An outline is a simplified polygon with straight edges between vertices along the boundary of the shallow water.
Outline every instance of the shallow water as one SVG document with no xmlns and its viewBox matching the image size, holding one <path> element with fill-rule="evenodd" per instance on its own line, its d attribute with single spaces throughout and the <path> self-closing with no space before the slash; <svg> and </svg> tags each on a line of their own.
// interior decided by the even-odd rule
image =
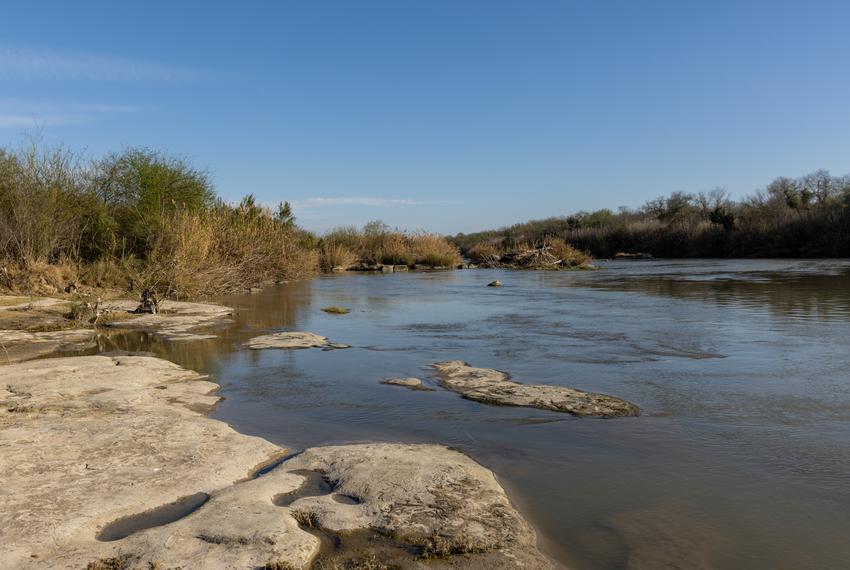
<svg viewBox="0 0 850 570">
<path fill-rule="evenodd" d="M 146 334 L 115 335 L 106 349 L 149 350 L 185 366 L 214 374 L 225 398 L 214 414 L 243 432 L 259 435 L 291 448 L 359 441 L 437 442 L 460 448 L 497 473 L 513 499 L 538 530 L 544 550 L 555 559 L 573 568 L 673 567 L 690 568 L 847 568 L 850 550 L 850 261 L 723 260 L 610 262 L 599 272 L 512 272 L 487 270 L 379 275 L 336 275 L 217 300 L 238 309 L 237 323 L 216 340 L 168 344 Z M 518 381 L 558 384 L 617 395 L 641 405 L 642 417 L 598 421 L 531 409 L 486 406 L 443 390 L 415 391 L 379 383 L 389 376 L 415 376 L 438 388 L 430 364 L 449 358 L 507 371 Z M 240 347 L 247 338 L 275 330 L 307 330 L 353 346 L 347 350 L 248 351 Z M 352 308 L 349 315 L 330 315 L 319 310 L 332 304 Z M 506 285 L 497 289 L 484 286 L 496 278 Z"/>
</svg>

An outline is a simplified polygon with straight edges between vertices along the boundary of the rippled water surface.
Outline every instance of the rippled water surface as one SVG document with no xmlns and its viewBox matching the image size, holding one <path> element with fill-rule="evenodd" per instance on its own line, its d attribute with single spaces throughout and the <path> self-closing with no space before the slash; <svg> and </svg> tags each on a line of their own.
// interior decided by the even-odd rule
<svg viewBox="0 0 850 570">
<path fill-rule="evenodd" d="M 847 568 L 850 562 L 850 261 L 613 261 L 597 272 L 510 272 L 485 270 L 381 275 L 336 275 L 219 300 L 238 309 L 237 323 L 218 340 L 169 345 L 146 336 L 114 341 L 153 351 L 185 366 L 214 374 L 226 399 L 214 414 L 244 432 L 259 435 L 294 449 L 333 443 L 367 441 L 437 442 L 460 448 L 496 472 L 525 516 L 537 527 L 546 553 L 574 568 L 672 567 L 717 568 Z M 519 381 L 564 385 L 621 396 L 642 406 L 642 417 L 610 420 L 580 419 L 553 412 L 481 405 L 446 391 L 413 391 L 378 383 L 390 376 L 416 376 L 438 389 L 430 364 L 449 358 L 507 371 Z M 249 351 L 240 347 L 248 337 L 280 330 L 312 331 L 353 347 L 347 350 Z M 352 308 L 349 315 L 326 315 L 320 309 L 333 304 Z M 502 280 L 504 288 L 485 287 L 493 278 Z"/>
</svg>

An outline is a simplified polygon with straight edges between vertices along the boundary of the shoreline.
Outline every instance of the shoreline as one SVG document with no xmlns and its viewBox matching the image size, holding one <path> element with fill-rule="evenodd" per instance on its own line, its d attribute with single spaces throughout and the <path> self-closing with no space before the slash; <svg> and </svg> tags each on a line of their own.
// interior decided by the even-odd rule
<svg viewBox="0 0 850 570">
<path fill-rule="evenodd" d="M 210 416 L 222 398 L 218 393 L 220 386 L 207 380 L 197 373 L 161 359 L 135 356 L 71 356 L 45 359 L 41 354 L 39 360 L 29 360 L 16 364 L 0 365 L 1 370 L 14 373 L 6 388 L 10 388 L 31 370 L 74 367 L 85 364 L 83 388 L 99 385 L 89 394 L 81 394 L 69 404 L 66 397 L 53 402 L 48 395 L 39 394 L 36 383 L 21 391 L 5 390 L 2 394 L 7 405 L 0 415 L 6 427 L 4 433 L 7 437 L 10 430 L 29 429 L 39 430 L 39 424 L 56 420 L 50 414 L 58 414 L 61 425 L 80 420 L 91 429 L 120 429 L 111 419 L 110 413 L 120 414 L 122 421 L 150 413 L 152 409 L 166 410 L 169 417 L 173 415 L 175 406 L 186 408 L 179 415 L 194 414 L 195 419 L 190 421 L 183 417 L 176 425 L 205 424 L 215 431 L 224 431 L 235 441 L 228 453 L 238 449 L 244 454 L 243 445 L 237 441 L 252 441 L 251 450 L 262 449 L 267 455 L 246 468 L 245 461 L 228 457 L 223 463 L 217 462 L 214 471 L 219 471 L 223 465 L 228 465 L 231 472 L 235 468 L 244 472 L 241 477 L 235 477 L 228 483 L 209 484 L 200 491 L 207 497 L 197 509 L 167 524 L 136 532 L 116 542 L 124 543 L 121 549 L 110 548 L 110 542 L 101 542 L 93 539 L 93 520 L 97 520 L 98 536 L 107 527 L 118 521 L 167 506 L 199 491 L 186 488 L 185 484 L 172 485 L 171 492 L 154 496 L 171 497 L 168 501 L 137 500 L 134 509 L 125 505 L 124 510 L 104 506 L 102 510 L 86 516 L 72 508 L 58 521 L 53 515 L 42 518 L 42 523 L 53 525 L 73 520 L 87 528 L 91 537 L 87 540 L 80 539 L 79 528 L 70 533 L 69 543 L 60 546 L 63 551 L 61 558 L 32 551 L 28 560 L 20 543 L 6 555 L 6 562 L 15 567 L 37 567 L 52 566 L 56 562 L 73 558 L 76 563 L 94 565 L 120 562 L 123 568 L 143 567 L 143 562 L 156 563 L 161 560 L 168 564 L 181 550 L 152 548 L 153 538 L 169 530 L 179 534 L 183 528 L 203 523 L 204 518 L 216 517 L 217 512 L 224 517 L 235 506 L 216 508 L 216 504 L 235 499 L 237 507 L 242 501 L 257 502 L 251 493 L 241 493 L 237 490 L 269 484 L 273 473 L 278 485 L 285 483 L 293 488 L 287 492 L 296 492 L 302 483 L 297 477 L 285 474 L 292 470 L 287 464 L 307 461 L 309 456 L 315 456 L 313 467 L 318 465 L 330 468 L 341 460 L 354 456 L 362 463 L 368 463 L 375 453 L 395 455 L 398 461 L 409 462 L 408 468 L 418 472 L 432 470 L 436 475 L 432 487 L 426 486 L 418 490 L 414 489 L 414 496 L 427 497 L 436 494 L 455 505 L 453 517 L 438 516 L 435 510 L 423 523 L 422 514 L 405 513 L 410 497 L 399 497 L 389 504 L 390 511 L 398 511 L 401 517 L 400 521 L 377 520 L 361 514 L 358 522 L 351 522 L 350 506 L 314 497 L 298 499 L 317 509 L 317 516 L 322 517 L 320 527 L 341 536 L 351 533 L 347 541 L 354 544 L 351 548 L 329 553 L 317 550 L 309 532 L 304 532 L 304 520 L 299 527 L 298 516 L 290 517 L 287 540 L 292 541 L 299 547 L 294 551 L 287 550 L 282 562 L 294 568 L 309 568 L 317 559 L 340 560 L 352 560 L 352 556 L 369 556 L 368 547 L 374 543 L 375 538 L 364 537 L 363 541 L 354 540 L 355 528 L 386 528 L 381 534 L 384 538 L 378 550 L 385 556 L 395 556 L 403 567 L 416 567 L 422 564 L 422 558 L 435 557 L 435 561 L 428 561 L 428 566 L 452 567 L 459 563 L 465 567 L 487 567 L 504 568 L 517 567 L 517 560 L 521 560 L 525 568 L 546 568 L 559 567 L 545 556 L 537 548 L 538 535 L 516 509 L 493 473 L 464 454 L 439 445 L 427 444 L 385 444 L 377 443 L 311 448 L 294 453 L 287 448 L 276 445 L 262 438 L 244 435 L 237 431 L 228 423 Z M 103 374 L 110 374 L 119 369 L 126 375 L 128 368 L 135 368 L 133 378 L 141 374 L 153 382 L 149 377 L 150 369 L 158 369 L 163 366 L 173 374 L 177 370 L 184 376 L 179 382 L 154 385 L 153 389 L 131 394 L 133 398 L 156 398 L 179 385 L 182 390 L 197 385 L 207 391 L 190 398 L 183 394 L 165 404 L 149 409 L 136 403 L 122 411 L 121 404 L 114 410 L 109 407 L 117 402 L 111 399 L 118 387 L 104 379 Z M 210 556 L 209 561 L 227 567 L 243 567 L 239 561 L 247 554 L 234 552 L 249 549 L 248 556 L 261 565 L 273 562 L 270 557 L 275 551 L 264 550 L 249 540 L 247 545 L 240 535 L 204 543 L 200 548 L 196 543 L 187 547 L 182 539 L 177 540 L 187 552 L 193 552 L 188 561 L 196 560 L 201 548 L 204 556 Z M 386 465 L 382 459 L 370 469 L 361 467 L 357 461 L 353 462 L 349 471 L 338 479 L 336 486 L 355 486 L 358 477 L 372 481 L 377 465 Z M 79 466 L 72 463 L 49 470 L 64 480 L 66 494 L 68 482 L 78 493 L 86 490 L 79 488 L 81 478 L 72 474 Z M 434 483 L 459 470 L 463 473 L 462 481 L 473 481 L 471 489 L 465 487 L 462 494 Z M 44 444 L 35 449 L 32 443 L 19 446 L 6 440 L 2 446 L 15 451 L 16 456 L 32 454 L 45 454 Z M 496 522 L 490 521 L 490 515 L 482 518 L 468 514 L 482 510 L 482 505 L 488 509 L 495 508 L 504 514 Z M 358 505 L 375 505 L 378 499 L 368 494 L 368 489 L 359 488 Z M 411 535 L 398 534 L 399 529 L 408 527 L 413 520 L 423 528 Z M 106 482 L 114 485 L 122 481 L 119 471 L 106 476 Z M 15 524 L 7 520 L 6 544 L 16 544 L 7 533 L 14 532 Z M 131 447 L 139 435 L 126 434 L 120 441 Z M 37 544 L 39 532 L 30 532 L 25 544 Z M 7 478 L 20 484 L 34 479 L 20 475 Z M 140 452 L 130 454 L 130 459 L 145 460 L 148 456 Z M 86 406 L 94 406 L 96 417 L 87 418 Z M 18 491 L 22 498 L 33 499 L 25 487 Z M 5 514 L 13 520 L 22 513 L 12 509 Z M 186 441 L 187 449 L 208 441 Z M 469 498 L 475 489 L 480 489 L 478 501 Z M 271 506 L 276 519 L 280 518 L 280 507 Z M 179 469 L 187 466 L 176 463 L 168 463 L 169 468 Z M 7 453 L 4 472 L 17 467 L 10 467 Z M 103 371 L 92 375 L 93 363 L 98 363 L 97 369 Z M 52 496 L 51 501 L 60 504 L 60 496 Z M 323 454 L 331 454 L 331 459 L 320 459 Z M 111 364 L 104 370 L 103 364 L 107 359 Z M 55 371 L 49 375 L 55 382 L 57 376 Z M 89 463 L 85 462 L 83 473 L 89 470 Z M 280 546 L 282 538 L 271 541 Z M 144 478 L 131 485 L 144 484 Z M 308 549 L 311 553 L 306 559 L 303 555 Z M 88 442 L 75 442 L 84 447 Z M 210 549 L 222 551 L 210 554 Z M 59 392 L 69 389 L 66 384 Z M 409 475 L 397 480 L 408 480 Z M 429 501 L 419 501 L 424 506 Z M 97 456 L 97 450 L 89 450 Z M 161 535 L 163 542 L 168 537 Z M 260 561 L 265 556 L 270 560 Z M 63 454 L 58 452 L 47 456 Z M 78 522 L 87 519 L 88 523 Z M 302 555 L 291 554 L 297 551 Z M 17 560 L 8 558 L 18 556 Z M 24 403 L 21 398 L 31 403 Z M 279 534 L 280 529 L 273 529 Z M 109 518 L 111 522 L 102 519 Z"/>
</svg>

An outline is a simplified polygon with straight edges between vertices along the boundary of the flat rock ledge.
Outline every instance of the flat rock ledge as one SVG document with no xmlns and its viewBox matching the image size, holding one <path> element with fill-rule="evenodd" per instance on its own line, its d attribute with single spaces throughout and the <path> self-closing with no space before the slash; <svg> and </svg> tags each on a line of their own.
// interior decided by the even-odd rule
<svg viewBox="0 0 850 570">
<path fill-rule="evenodd" d="M 201 331 L 229 323 L 234 310 L 225 306 L 203 303 L 184 302 L 165 300 L 160 303 L 160 312 L 156 314 L 145 314 L 122 320 L 109 321 L 107 327 L 117 329 L 143 330 L 150 331 L 170 341 L 189 341 L 213 339 L 218 335 Z M 136 301 L 119 300 L 104 303 L 104 307 L 114 312 L 133 313 L 140 303 Z"/>
<path fill-rule="evenodd" d="M 131 356 L 89 356 L 33 361 L 4 367 L 0 393 L 0 560 L 1 568 L 111 568 L 134 569 L 167 568 L 308 568 L 327 562 L 323 567 L 360 567 L 376 560 L 404 568 L 552 568 L 536 548 L 534 531 L 513 507 L 492 472 L 460 453 L 438 445 L 369 444 L 313 448 L 275 465 L 287 451 L 260 438 L 243 435 L 205 414 L 219 399 L 210 393 L 218 387 L 198 374 L 158 358 Z M 151 513 L 192 496 L 202 500 L 187 511 L 154 517 Z M 324 481 L 321 491 L 313 491 L 309 481 L 318 478 Z"/>
<path fill-rule="evenodd" d="M 460 360 L 441 362 L 434 365 L 444 386 L 468 399 L 488 404 L 526 407 L 530 407 L 582 416 L 608 418 L 639 415 L 639 408 L 634 404 L 620 398 L 600 393 L 587 392 L 573 388 L 547 385 L 525 384 L 512 381 L 507 373 L 493 369 L 472 367 L 467 363 Z"/>
<path fill-rule="evenodd" d="M 85 328 L 65 328 L 74 324 L 65 317 L 73 305 L 71 301 L 52 298 L 41 298 L 29 299 L 22 297 L 0 296 L 0 365 L 24 361 L 60 352 L 77 352 L 97 347 L 98 330 L 90 325 Z M 165 300 L 161 304 L 161 313 L 156 315 L 149 314 L 139 315 L 134 312 L 139 302 L 127 300 L 111 300 L 103 303 L 102 307 L 114 320 L 104 320 L 101 324 L 106 328 L 120 330 L 141 330 L 150 332 L 171 341 L 190 341 L 217 338 L 209 330 L 229 323 L 233 308 L 218 305 Z"/>
<path fill-rule="evenodd" d="M 421 379 L 410 377 L 399 377 L 395 378 L 388 378 L 381 381 L 382 384 L 400 386 L 413 390 L 426 391 L 432 391 L 433 389 L 424 385 Z"/>
<path fill-rule="evenodd" d="M 85 356 L 32 361 L 3 367 L 0 385 L 0 516 L 0 568 L 83 568 L 91 561 L 127 552 L 130 546 L 145 551 L 137 542 L 141 536 L 130 541 L 100 542 L 95 538 L 103 527 L 113 521 L 153 509 L 197 493 L 215 494 L 249 475 L 256 467 L 281 456 L 284 450 L 260 438 L 242 435 L 205 415 L 220 398 L 210 394 L 219 387 L 198 374 L 159 358 Z M 175 547 L 168 559 L 176 562 L 209 556 L 219 560 L 218 546 L 195 541 Z M 162 534 L 160 547 L 164 548 L 169 536 Z M 204 567 L 202 563 L 191 563 L 187 567 Z M 299 540 L 308 546 L 313 542 L 306 538 Z"/>
<path fill-rule="evenodd" d="M 280 332 L 253 338 L 246 342 L 244 346 L 250 349 L 300 349 L 315 348 L 336 349 L 349 348 L 349 345 L 338 343 L 333 343 L 326 337 L 309 332 Z"/>
</svg>

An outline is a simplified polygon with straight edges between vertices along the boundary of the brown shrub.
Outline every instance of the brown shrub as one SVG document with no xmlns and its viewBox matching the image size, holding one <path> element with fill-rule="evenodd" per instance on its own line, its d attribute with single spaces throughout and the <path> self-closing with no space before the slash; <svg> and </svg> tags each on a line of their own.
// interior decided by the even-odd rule
<svg viewBox="0 0 850 570">
<path fill-rule="evenodd" d="M 412 249 L 415 257 L 416 263 L 432 266 L 450 267 L 459 264 L 461 260 L 460 251 L 456 246 L 448 242 L 444 237 L 434 234 L 423 233 L 412 236 Z"/>
<path fill-rule="evenodd" d="M 167 295 L 186 297 L 211 294 L 245 288 L 269 282 L 299 279 L 315 273 L 318 265 L 318 252 L 303 245 L 304 234 L 298 229 L 280 222 L 264 212 L 254 215 L 248 215 L 237 209 L 223 207 L 204 212 L 177 212 L 170 219 L 165 229 L 154 243 L 141 273 L 135 277 L 134 288 L 151 287 Z"/>
<path fill-rule="evenodd" d="M 68 284 L 77 280 L 77 266 L 66 259 L 54 264 L 50 264 L 44 261 L 32 261 L 28 263 L 6 262 L 0 261 L 0 290 L 31 295 L 52 295 L 63 291 Z"/>
<path fill-rule="evenodd" d="M 354 264 L 357 260 L 357 255 L 347 246 L 341 243 L 326 242 L 321 246 L 320 253 L 320 266 L 323 271 L 330 271 L 337 267 L 341 267 L 346 268 Z"/>
<path fill-rule="evenodd" d="M 491 243 L 479 242 L 470 248 L 467 255 L 473 262 L 486 264 L 489 263 L 497 263 L 503 253 L 501 249 Z"/>
<path fill-rule="evenodd" d="M 561 261 L 561 264 L 567 267 L 576 267 L 590 264 L 593 258 L 588 254 L 578 249 L 561 239 L 555 238 L 547 238 L 544 242 L 544 248 L 549 248 L 549 250 L 555 257 Z"/>
</svg>

